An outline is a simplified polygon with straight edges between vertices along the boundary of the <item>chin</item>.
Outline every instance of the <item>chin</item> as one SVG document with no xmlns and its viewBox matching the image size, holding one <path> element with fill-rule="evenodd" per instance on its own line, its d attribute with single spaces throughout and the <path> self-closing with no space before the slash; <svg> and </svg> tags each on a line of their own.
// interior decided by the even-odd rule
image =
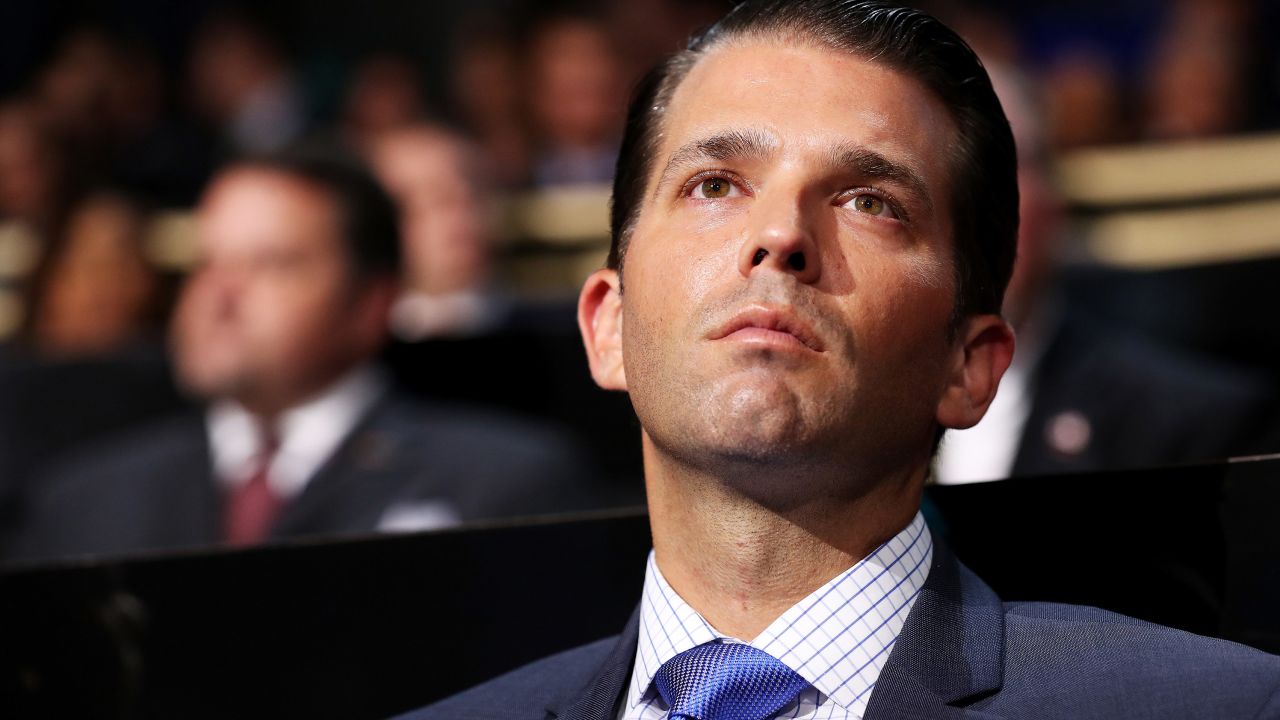
<svg viewBox="0 0 1280 720">
<path fill-rule="evenodd" d="M 766 463 L 805 452 L 814 434 L 807 401 L 782 382 L 736 384 L 712 395 L 705 404 L 704 422 L 708 419 L 711 435 L 707 442 L 719 454 L 746 462 Z"/>
<path fill-rule="evenodd" d="M 236 397 L 246 383 L 242 376 L 224 368 L 192 368 L 188 367 L 181 374 L 180 383 L 187 392 L 197 397 L 209 400 L 226 399 Z"/>
</svg>

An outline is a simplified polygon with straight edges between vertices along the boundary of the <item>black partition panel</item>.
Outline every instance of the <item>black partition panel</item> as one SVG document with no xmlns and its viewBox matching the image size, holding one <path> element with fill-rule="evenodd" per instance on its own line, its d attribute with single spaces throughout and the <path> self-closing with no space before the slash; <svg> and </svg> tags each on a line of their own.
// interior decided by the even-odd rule
<svg viewBox="0 0 1280 720">
<path fill-rule="evenodd" d="M 1246 643 L 1272 653 L 1280 653 L 1280 486 L 1280 455 L 1224 463 L 1070 476 L 1028 478 L 960 486 L 929 488 L 925 506 L 933 528 L 945 535 L 958 556 L 1008 601 L 1037 600 L 1091 605 L 1198 633 Z"/>
<path fill-rule="evenodd" d="M 287 717 L 324 718 L 376 718 L 407 710 L 552 652 L 618 633 L 637 604 L 650 540 L 645 516 L 637 511 L 582 520 L 321 543 L 307 543 L 236 552 L 215 552 L 27 569 L 0 576 L 0 717 L 207 718 Z"/>
<path fill-rule="evenodd" d="M 343 541 L 302 543 L 245 551 L 208 552 L 15 568 L 0 572 L 0 717 L 215 718 L 274 717 L 377 718 L 415 707 L 543 655 L 617 632 L 637 603 L 650 541 L 645 515 L 636 510 L 586 518 Z M 1008 600 L 1035 599 L 1090 604 L 1280 652 L 1280 486 L 1279 458 L 1218 465 L 1017 480 L 969 486 L 930 488 L 925 510 L 936 533 L 947 538 L 960 557 Z"/>
</svg>

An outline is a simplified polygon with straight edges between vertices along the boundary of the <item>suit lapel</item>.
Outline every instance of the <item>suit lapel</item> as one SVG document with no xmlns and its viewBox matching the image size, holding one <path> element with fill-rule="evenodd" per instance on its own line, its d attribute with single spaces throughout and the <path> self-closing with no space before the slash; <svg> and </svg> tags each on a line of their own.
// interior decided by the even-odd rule
<svg viewBox="0 0 1280 720">
<path fill-rule="evenodd" d="M 376 481 L 394 471 L 398 453 L 398 440 L 387 426 L 386 416 L 391 410 L 389 397 L 384 395 L 370 408 L 317 471 L 298 497 L 288 504 L 272 532 L 273 537 L 279 538 L 302 534 L 373 530 L 376 517 L 365 517 L 385 505 L 384 490 L 388 485 Z"/>
<path fill-rule="evenodd" d="M 634 663 L 638 641 L 639 607 L 637 607 L 600 670 L 578 694 L 548 708 L 549 717 L 561 720 L 613 720 L 618 704 L 622 697 Z"/>
<path fill-rule="evenodd" d="M 967 710 L 964 706 L 997 692 L 1002 684 L 1004 619 L 1003 604 L 995 593 L 970 571 L 959 563 L 944 542 L 935 539 L 933 567 L 921 593 L 911 611 L 871 695 L 864 720 L 905 720 L 917 718 L 986 718 L 991 716 Z"/>
</svg>

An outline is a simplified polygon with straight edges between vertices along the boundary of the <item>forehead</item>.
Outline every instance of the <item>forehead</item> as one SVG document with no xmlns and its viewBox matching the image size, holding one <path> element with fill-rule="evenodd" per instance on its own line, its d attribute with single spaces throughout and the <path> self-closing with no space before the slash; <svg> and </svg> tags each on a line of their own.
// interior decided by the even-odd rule
<svg viewBox="0 0 1280 720">
<path fill-rule="evenodd" d="M 738 39 L 709 51 L 689 72 L 672 97 L 663 122 L 662 159 L 684 143 L 730 129 L 750 128 L 771 136 L 785 154 L 824 153 L 836 146 L 859 145 L 916 169 L 938 193 L 945 186 L 947 148 L 951 146 L 956 131 L 946 106 L 918 80 L 889 67 L 848 52 L 812 43 L 773 39 Z"/>
<path fill-rule="evenodd" d="M 300 248 L 337 246 L 337 212 L 332 197 L 322 188 L 306 179 L 273 169 L 248 167 L 230 170 L 215 180 L 203 198 L 198 210 L 199 234 L 202 245 L 223 248 L 289 247 Z"/>
</svg>

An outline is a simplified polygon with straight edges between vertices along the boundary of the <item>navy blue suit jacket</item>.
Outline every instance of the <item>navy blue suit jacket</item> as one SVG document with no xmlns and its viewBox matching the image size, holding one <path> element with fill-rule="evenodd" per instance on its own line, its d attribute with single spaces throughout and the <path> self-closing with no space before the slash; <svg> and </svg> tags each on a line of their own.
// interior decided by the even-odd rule
<svg viewBox="0 0 1280 720">
<path fill-rule="evenodd" d="M 934 565 L 873 691 L 864 720 L 1033 718 L 1037 720 L 1280 718 L 1280 658 L 1236 644 L 1198 636 L 1092 608 L 1042 603 L 1005 603 L 940 542 L 935 545 Z M 631 674 L 638 636 L 638 613 L 621 635 L 549 657 L 453 697 L 405 716 L 405 720 L 614 720 Z"/>
</svg>

